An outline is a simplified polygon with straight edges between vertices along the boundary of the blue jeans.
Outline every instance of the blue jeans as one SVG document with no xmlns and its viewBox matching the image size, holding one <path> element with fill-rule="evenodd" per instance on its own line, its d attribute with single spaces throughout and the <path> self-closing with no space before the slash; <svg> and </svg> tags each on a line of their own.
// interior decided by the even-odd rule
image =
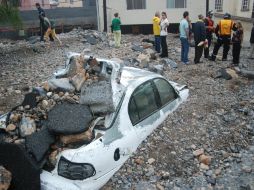
<svg viewBox="0 0 254 190">
<path fill-rule="evenodd" d="M 185 63 L 189 62 L 188 61 L 189 46 L 189 43 L 187 38 L 180 37 L 182 38 L 180 38 L 181 42 L 181 61 Z"/>
<path fill-rule="evenodd" d="M 160 53 L 160 45 L 161 41 L 160 36 L 155 36 L 155 49 L 157 53 Z"/>
</svg>

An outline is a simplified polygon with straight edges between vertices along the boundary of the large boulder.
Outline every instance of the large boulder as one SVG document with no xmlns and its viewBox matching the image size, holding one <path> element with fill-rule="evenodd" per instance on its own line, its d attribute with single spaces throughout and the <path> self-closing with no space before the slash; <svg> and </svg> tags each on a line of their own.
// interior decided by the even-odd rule
<svg viewBox="0 0 254 190">
<path fill-rule="evenodd" d="M 82 104 L 89 105 L 92 112 L 95 113 L 103 113 L 105 114 L 114 112 L 115 110 L 113 103 L 113 98 L 112 87 L 110 82 L 105 80 L 105 81 L 94 82 L 90 84 L 82 86 L 81 92 L 80 103 Z"/>
<path fill-rule="evenodd" d="M 75 91 L 75 87 L 71 84 L 68 78 L 63 78 L 57 79 L 53 78 L 55 79 L 50 79 L 48 82 L 49 88 L 53 91 L 61 91 L 66 92 L 66 91 L 70 92 L 74 92 Z"/>
<path fill-rule="evenodd" d="M 78 104 L 72 104 L 65 102 L 64 103 L 57 105 L 53 108 L 51 110 L 48 114 L 48 120 L 46 121 L 46 125 L 47 125 L 49 130 L 55 133 L 60 134 L 65 134 L 65 135 L 81 133 L 85 131 L 89 128 L 89 124 L 92 119 L 92 116 L 90 111 L 88 107 L 84 105 Z"/>
</svg>

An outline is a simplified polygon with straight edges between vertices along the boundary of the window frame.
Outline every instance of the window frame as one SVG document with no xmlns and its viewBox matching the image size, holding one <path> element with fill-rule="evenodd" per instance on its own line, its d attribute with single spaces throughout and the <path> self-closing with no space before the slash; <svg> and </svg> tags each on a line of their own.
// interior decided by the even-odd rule
<svg viewBox="0 0 254 190">
<path fill-rule="evenodd" d="M 215 0 L 215 8 L 216 12 L 223 12 L 223 0 Z"/>
<path fill-rule="evenodd" d="M 169 2 L 168 4 L 169 0 L 167 0 L 166 2 L 167 6 L 166 4 L 167 9 L 183 9 L 187 8 L 187 0 L 183 0 L 184 6 L 185 7 L 176 7 L 176 1 L 178 0 L 173 0 L 174 2 L 174 7 L 169 7 Z"/>
<path fill-rule="evenodd" d="M 132 5 L 134 5 L 129 7 L 131 8 L 128 8 L 128 0 L 126 0 L 126 7 L 127 11 L 130 10 L 142 10 L 146 9 L 147 5 L 146 7 L 147 1 L 148 0 L 139 0 L 142 1 L 144 1 L 144 5 L 143 6 L 143 2 L 142 3 L 143 7 L 141 8 L 135 8 L 134 2 L 138 0 L 129 0 L 132 1 Z"/>
<path fill-rule="evenodd" d="M 241 10 L 242 12 L 247 11 L 251 10 L 250 9 L 250 0 L 242 0 L 241 6 Z"/>
<path fill-rule="evenodd" d="M 156 78 L 151 79 L 147 81 L 146 81 L 138 86 L 136 88 L 132 93 L 129 100 L 128 105 L 128 115 L 131 122 L 133 126 L 134 126 L 143 121 L 152 115 L 159 110 L 160 110 L 177 99 L 179 98 L 179 93 L 167 80 L 163 78 L 158 77 Z M 151 85 L 153 89 L 155 97 L 155 102 L 157 106 L 157 109 L 152 112 L 146 116 L 142 118 L 140 118 L 139 111 L 137 107 L 136 101 L 133 95 L 139 88 L 147 83 L 151 83 Z M 154 80 L 157 80 L 155 79 L 160 79 L 166 81 L 174 90 L 176 94 L 176 98 L 173 100 L 168 102 L 163 105 L 162 104 L 160 95 L 155 83 Z M 137 110 L 136 111 L 138 115 L 139 119 L 137 121 L 133 122 L 130 116 L 130 105 L 132 98 L 134 98 L 135 106 Z"/>
</svg>

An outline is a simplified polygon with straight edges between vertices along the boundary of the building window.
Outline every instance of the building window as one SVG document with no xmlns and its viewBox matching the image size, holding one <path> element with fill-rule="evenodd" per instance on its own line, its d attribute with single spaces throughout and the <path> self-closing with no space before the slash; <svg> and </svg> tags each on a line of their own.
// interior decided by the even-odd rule
<svg viewBox="0 0 254 190">
<path fill-rule="evenodd" d="M 127 10 L 140 9 L 146 9 L 146 0 L 127 0 Z"/>
<path fill-rule="evenodd" d="M 89 0 L 89 6 L 96 6 L 96 1 L 94 0 Z"/>
<path fill-rule="evenodd" d="M 215 0 L 215 10 L 218 12 L 222 12 L 223 10 L 223 0 Z"/>
<path fill-rule="evenodd" d="M 249 11 L 249 0 L 242 0 L 241 12 L 242 11 Z"/>
<path fill-rule="evenodd" d="M 167 8 L 186 8 L 187 6 L 186 1 L 188 0 L 167 0 Z"/>
</svg>

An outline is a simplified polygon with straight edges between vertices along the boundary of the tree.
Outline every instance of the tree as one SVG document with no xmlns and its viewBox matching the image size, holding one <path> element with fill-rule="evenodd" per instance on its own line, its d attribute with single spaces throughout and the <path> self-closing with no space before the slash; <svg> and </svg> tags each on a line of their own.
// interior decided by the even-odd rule
<svg viewBox="0 0 254 190">
<path fill-rule="evenodd" d="M 17 29 L 19 29 L 23 27 L 22 19 L 21 19 L 18 8 L 19 2 L 18 0 L 0 0 L 0 25 L 4 26 L 8 26 L 10 25 Z"/>
</svg>

